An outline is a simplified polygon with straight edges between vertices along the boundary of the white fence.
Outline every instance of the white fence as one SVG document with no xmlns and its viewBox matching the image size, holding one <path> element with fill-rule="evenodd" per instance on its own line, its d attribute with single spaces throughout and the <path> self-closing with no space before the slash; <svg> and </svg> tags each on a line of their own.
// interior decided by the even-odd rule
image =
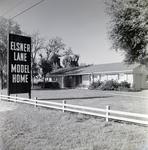
<svg viewBox="0 0 148 150">
<path fill-rule="evenodd" d="M 10 101 L 21 103 L 30 104 L 35 106 L 39 106 L 56 109 L 62 110 L 64 112 L 66 111 L 79 113 L 89 115 L 95 116 L 102 117 L 106 118 L 107 123 L 108 122 L 110 118 L 111 119 L 124 121 L 148 125 L 148 115 L 135 113 L 126 112 L 120 111 L 110 110 L 110 106 L 106 106 L 106 108 L 104 109 L 94 108 L 90 107 L 82 106 L 68 104 L 67 105 L 65 99 L 62 103 L 58 103 L 49 101 L 37 100 L 37 98 L 33 99 L 22 98 L 15 96 L 10 96 L 2 95 L 1 93 L 0 98 L 1 100 L 5 100 Z M 118 116 L 114 116 L 115 113 Z"/>
</svg>

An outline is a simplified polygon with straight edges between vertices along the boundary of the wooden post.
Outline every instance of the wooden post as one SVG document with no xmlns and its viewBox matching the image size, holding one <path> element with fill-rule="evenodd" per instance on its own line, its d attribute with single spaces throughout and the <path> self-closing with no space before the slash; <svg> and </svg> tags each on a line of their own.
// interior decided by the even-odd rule
<svg viewBox="0 0 148 150">
<path fill-rule="evenodd" d="M 37 97 L 35 97 L 35 101 L 36 99 L 35 103 L 35 107 L 37 107 Z"/>
<path fill-rule="evenodd" d="M 106 122 L 110 121 L 109 120 L 108 116 L 111 114 L 107 111 L 110 110 L 110 106 L 107 105 L 106 108 Z"/>
<path fill-rule="evenodd" d="M 1 92 L 0 99 L 1 101 L 2 99 L 2 94 Z"/>
<path fill-rule="evenodd" d="M 65 103 L 66 105 L 66 100 L 63 100 L 63 112 L 65 112 L 64 108 L 65 109 L 66 108 Z"/>
<path fill-rule="evenodd" d="M 17 104 L 17 94 L 16 97 L 16 101 L 15 101 Z"/>
<path fill-rule="evenodd" d="M 31 89 L 30 92 L 28 93 L 29 99 L 31 99 Z M 30 85 L 31 86 L 31 85 Z M 30 87 L 31 88 L 31 87 Z"/>
<path fill-rule="evenodd" d="M 8 31 L 9 26 L 8 24 L 7 29 L 7 95 L 10 96 L 10 89 L 9 82 L 10 84 L 9 78 L 10 74 L 9 69 L 10 62 L 9 61 L 9 29 Z M 8 23 L 9 23 L 9 22 L 8 21 Z M 8 98 L 9 100 L 9 97 Z"/>
</svg>

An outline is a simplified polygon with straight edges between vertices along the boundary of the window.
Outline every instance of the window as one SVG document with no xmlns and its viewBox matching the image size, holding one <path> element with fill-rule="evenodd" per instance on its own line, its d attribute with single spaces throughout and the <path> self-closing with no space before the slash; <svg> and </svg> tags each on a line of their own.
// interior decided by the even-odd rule
<svg viewBox="0 0 148 150">
<path fill-rule="evenodd" d="M 102 74 L 101 77 L 101 81 L 105 81 L 106 79 L 106 78 L 105 74 Z"/>
<path fill-rule="evenodd" d="M 125 74 L 124 73 L 120 73 L 119 76 L 119 80 L 124 81 L 125 79 Z"/>
</svg>

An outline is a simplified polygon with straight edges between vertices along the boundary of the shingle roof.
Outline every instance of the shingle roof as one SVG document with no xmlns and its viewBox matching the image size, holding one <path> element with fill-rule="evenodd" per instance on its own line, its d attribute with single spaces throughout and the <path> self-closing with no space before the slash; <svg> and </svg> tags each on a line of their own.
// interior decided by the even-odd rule
<svg viewBox="0 0 148 150">
<path fill-rule="evenodd" d="M 79 67 L 69 68 L 65 68 L 59 69 L 53 72 L 52 71 L 52 75 L 81 75 L 85 74 L 98 73 L 106 73 L 121 72 L 132 72 L 133 70 L 134 69 L 140 65 L 138 64 L 131 65 L 127 65 L 123 62 L 119 62 L 121 63 L 114 63 L 104 64 L 94 65 L 82 67 L 83 66 Z"/>
</svg>

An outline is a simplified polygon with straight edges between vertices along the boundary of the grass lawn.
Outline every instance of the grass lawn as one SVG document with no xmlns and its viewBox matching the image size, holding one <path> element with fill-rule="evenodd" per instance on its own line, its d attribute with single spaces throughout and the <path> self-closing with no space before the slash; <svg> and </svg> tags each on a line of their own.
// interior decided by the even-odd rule
<svg viewBox="0 0 148 150">
<path fill-rule="evenodd" d="M 38 99 L 51 101 L 62 102 L 62 100 L 66 100 L 67 102 L 67 104 L 72 104 L 85 106 L 101 108 L 105 109 L 105 106 L 108 105 L 110 106 L 112 110 L 116 110 L 129 112 L 145 114 L 148 114 L 148 91 L 138 92 L 122 92 L 122 94 L 127 95 L 132 95 L 130 96 L 125 96 L 106 94 L 109 93 L 113 93 L 120 94 L 121 92 L 110 92 L 95 90 L 81 90 L 77 89 L 63 90 L 50 90 L 46 89 L 44 90 L 32 90 L 32 98 L 37 97 L 38 97 Z M 18 94 L 18 97 L 27 97 L 28 99 L 28 94 Z M 6 90 L 3 90 L 2 93 L 6 94 Z M 146 98 L 141 98 L 141 97 L 145 97 Z"/>
<path fill-rule="evenodd" d="M 108 123 L 105 122 L 105 119 L 97 117 L 93 117 L 69 112 L 64 113 L 61 111 L 31 106 L 30 105 L 14 103 L 10 102 L 0 101 L 0 106 L 6 106 L 8 111 L 0 111 L 0 131 L 3 141 L 3 146 L 5 150 L 72 150 L 148 150 L 148 126 L 122 122 L 112 121 Z M 57 101 L 55 102 L 60 102 L 65 98 L 69 104 L 73 104 L 94 107 L 103 108 L 107 105 L 111 105 L 111 109 L 117 110 L 121 110 L 129 112 L 148 113 L 148 99 L 144 99 L 137 97 L 130 96 L 128 97 L 116 95 L 112 95 L 106 94 L 104 92 L 92 90 L 93 91 L 85 90 L 32 90 L 32 97 L 38 97 L 39 99 Z M 134 95 L 139 94 L 140 93 L 135 93 Z M 25 95 L 18 95 L 21 96 L 27 96 Z M 12 110 L 8 108 L 14 108 Z M 134 93 L 130 93 L 131 95 Z"/>
<path fill-rule="evenodd" d="M 5 112 L 0 112 L 0 120 L 1 122 L 0 129 L 2 136 L 3 142 L 3 146 L 5 150 L 146 150 L 148 147 L 148 128 L 145 126 L 115 122 L 112 121 L 108 123 L 105 122 L 104 119 L 72 113 L 64 113 L 60 111 L 43 108 L 35 107 L 27 105 L 21 104 L 17 104 L 17 109 Z M 5 103 L 12 103 L 10 102 L 2 102 Z"/>
</svg>

